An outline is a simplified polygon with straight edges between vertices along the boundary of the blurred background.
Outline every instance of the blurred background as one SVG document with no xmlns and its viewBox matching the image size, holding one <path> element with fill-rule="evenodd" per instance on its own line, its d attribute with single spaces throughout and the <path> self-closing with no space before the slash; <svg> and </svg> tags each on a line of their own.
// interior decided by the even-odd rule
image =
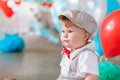
<svg viewBox="0 0 120 80">
<path fill-rule="evenodd" d="M 93 37 L 93 41 L 96 47 L 96 54 L 98 54 L 102 63 L 100 63 L 100 70 L 105 69 L 104 65 L 104 61 L 110 62 L 111 65 L 112 63 L 112 67 L 107 71 L 100 72 L 100 74 L 104 74 L 104 75 L 100 75 L 99 80 L 118 80 L 120 79 L 112 79 L 115 77 L 113 76 L 108 79 L 109 73 L 106 77 L 104 76 L 107 72 L 112 71 L 113 67 L 114 66 L 118 66 L 114 68 L 116 71 L 114 75 L 116 75 L 120 76 L 120 66 L 119 68 L 120 62 L 120 41 L 120 37 L 119 33 L 120 29 L 120 22 L 119 24 L 120 16 L 120 0 L 0 0 L 0 80 L 1 80 L 6 77 L 14 77 L 18 80 L 54 80 L 58 77 L 60 68 L 59 65 L 61 58 L 61 43 L 59 39 L 59 36 L 61 32 L 61 25 L 57 17 L 59 13 L 68 9 L 73 9 L 84 10 L 93 16 L 96 20 L 98 24 L 98 32 L 96 32 L 96 35 L 94 39 Z M 107 79 L 105 79 L 101 78 L 101 76 L 105 78 Z M 108 68 L 109 64 L 107 64 Z"/>
</svg>

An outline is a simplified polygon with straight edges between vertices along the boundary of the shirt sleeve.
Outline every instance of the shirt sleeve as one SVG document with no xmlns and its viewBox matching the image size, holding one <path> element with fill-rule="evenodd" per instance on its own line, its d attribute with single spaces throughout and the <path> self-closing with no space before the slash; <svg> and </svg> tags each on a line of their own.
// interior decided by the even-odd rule
<svg viewBox="0 0 120 80">
<path fill-rule="evenodd" d="M 98 57 L 94 52 L 90 51 L 86 51 L 83 53 L 81 53 L 80 57 L 79 55 L 78 64 L 78 73 L 77 71 L 78 75 L 82 75 L 80 76 L 84 77 L 86 76 L 86 73 L 95 74 L 93 75 L 98 75 L 99 74 L 98 69 Z"/>
</svg>

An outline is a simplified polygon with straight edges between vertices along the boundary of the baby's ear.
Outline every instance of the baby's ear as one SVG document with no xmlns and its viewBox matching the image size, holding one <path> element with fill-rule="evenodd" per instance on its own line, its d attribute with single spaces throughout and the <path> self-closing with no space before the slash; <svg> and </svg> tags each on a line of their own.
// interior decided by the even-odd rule
<svg viewBox="0 0 120 80">
<path fill-rule="evenodd" d="M 85 32 L 84 39 L 87 40 L 89 39 L 89 33 L 87 32 Z"/>
</svg>

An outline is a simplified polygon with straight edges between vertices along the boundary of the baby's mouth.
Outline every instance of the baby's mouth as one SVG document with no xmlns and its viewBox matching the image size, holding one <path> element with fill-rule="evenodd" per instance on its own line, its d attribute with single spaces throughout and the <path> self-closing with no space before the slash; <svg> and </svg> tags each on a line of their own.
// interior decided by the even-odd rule
<svg viewBox="0 0 120 80">
<path fill-rule="evenodd" d="M 69 40 L 63 40 L 63 42 L 69 42 Z"/>
</svg>

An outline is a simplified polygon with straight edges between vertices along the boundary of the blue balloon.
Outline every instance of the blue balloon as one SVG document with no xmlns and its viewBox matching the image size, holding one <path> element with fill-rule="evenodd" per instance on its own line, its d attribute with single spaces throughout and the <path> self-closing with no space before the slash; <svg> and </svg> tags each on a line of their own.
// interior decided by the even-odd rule
<svg viewBox="0 0 120 80">
<path fill-rule="evenodd" d="M 107 0 L 107 11 L 106 15 L 107 15 L 114 11 L 115 10 L 120 9 L 120 4 L 118 0 Z"/>
<path fill-rule="evenodd" d="M 95 43 L 95 48 L 99 56 L 102 56 L 103 54 L 103 52 L 100 40 L 100 31 L 98 31 L 94 39 L 93 40 L 94 45 Z"/>
<path fill-rule="evenodd" d="M 21 52 L 24 48 L 25 46 L 24 41 L 20 36 L 19 38 L 18 34 L 6 34 L 4 38 L 2 39 L 0 39 L 0 51 L 3 52 L 7 53 L 14 52 Z"/>
</svg>

